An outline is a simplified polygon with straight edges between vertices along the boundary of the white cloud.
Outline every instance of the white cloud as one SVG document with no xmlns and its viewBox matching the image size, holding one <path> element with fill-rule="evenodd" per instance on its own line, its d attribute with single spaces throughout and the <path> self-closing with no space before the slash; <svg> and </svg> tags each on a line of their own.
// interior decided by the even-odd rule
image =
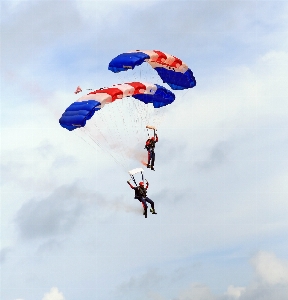
<svg viewBox="0 0 288 300">
<path fill-rule="evenodd" d="M 228 286 L 226 293 L 223 295 L 237 299 L 245 292 L 246 288 L 244 287 L 236 287 L 232 285 Z"/>
<path fill-rule="evenodd" d="M 57 287 L 52 287 L 49 293 L 46 293 L 42 299 L 43 300 L 65 300 L 65 299 L 62 293 L 60 292 L 59 291 Z"/>
<path fill-rule="evenodd" d="M 266 252 L 260 252 L 252 259 L 252 263 L 255 269 L 257 274 L 262 281 L 271 285 L 275 285 L 279 284 L 288 285 L 288 263 L 287 261 L 283 261 L 276 257 L 276 255 L 272 253 Z"/>
<path fill-rule="evenodd" d="M 189 287 L 183 290 L 176 299 L 183 300 L 237 300 L 276 300 L 287 300 L 288 282 L 288 262 L 277 258 L 275 254 L 268 252 L 261 251 L 254 256 L 251 261 L 254 271 L 257 276 L 255 281 L 253 281 L 246 287 L 237 287 L 233 285 L 229 285 L 226 292 L 222 295 L 214 295 L 207 285 L 196 283 L 191 283 Z"/>
</svg>

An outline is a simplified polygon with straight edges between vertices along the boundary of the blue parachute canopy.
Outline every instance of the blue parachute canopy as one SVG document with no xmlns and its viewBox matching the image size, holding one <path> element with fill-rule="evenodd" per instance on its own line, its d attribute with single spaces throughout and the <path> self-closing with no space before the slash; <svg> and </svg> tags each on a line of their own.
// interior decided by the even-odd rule
<svg viewBox="0 0 288 300">
<path fill-rule="evenodd" d="M 154 50 L 135 50 L 135 52 L 122 53 L 111 60 L 107 69 L 115 73 L 129 70 L 141 65 L 145 60 L 149 65 L 156 70 L 159 76 L 163 82 L 168 84 L 173 90 L 181 90 L 185 89 L 192 88 L 196 85 L 196 80 L 190 68 L 178 58 L 169 54 L 160 51 Z"/>
<path fill-rule="evenodd" d="M 112 60 L 109 64 L 108 69 L 109 70 L 115 73 L 116 73 L 130 69 L 134 69 L 136 65 L 137 66 L 141 65 L 145 60 L 151 58 L 147 54 L 140 52 L 136 52 L 138 53 L 124 53 L 119 55 L 113 59 Z"/>
<path fill-rule="evenodd" d="M 87 101 L 79 102 L 75 102 L 70 105 L 65 111 L 62 115 L 62 116 L 59 120 L 60 125 L 64 128 L 68 129 L 70 131 L 75 129 L 81 127 L 85 126 L 87 120 L 92 119 L 90 118 L 94 115 L 95 111 L 99 110 L 100 108 L 101 103 L 97 101 L 93 100 L 89 100 Z"/>
<path fill-rule="evenodd" d="M 170 91 L 163 87 L 159 85 L 155 84 L 157 87 L 156 93 L 152 95 L 148 94 L 139 94 L 132 96 L 135 98 L 145 103 L 145 104 L 152 103 L 153 103 L 154 108 L 159 108 L 167 105 L 172 103 L 175 99 L 175 95 Z"/>
</svg>

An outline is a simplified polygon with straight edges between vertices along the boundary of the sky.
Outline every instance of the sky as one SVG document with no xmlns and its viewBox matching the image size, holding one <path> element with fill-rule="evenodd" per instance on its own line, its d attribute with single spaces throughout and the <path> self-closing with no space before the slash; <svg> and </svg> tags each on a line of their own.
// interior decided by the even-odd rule
<svg viewBox="0 0 288 300">
<path fill-rule="evenodd" d="M 288 84 L 288 1 L 193 1 L 148 0 L 144 1 L 39 1 L 4 1 L 0 2 L 1 12 L 1 191 L 0 298 L 4 300 L 85 300 L 288 300 L 288 158 Z M 110 60 L 119 54 L 134 49 L 155 49 L 177 56 L 191 68 L 198 84 L 192 89 L 175 92 L 176 100 L 158 113 L 140 106 L 130 99 L 106 106 L 89 122 L 87 129 L 70 132 L 62 128 L 58 121 L 65 109 L 80 96 L 73 93 L 79 84 L 86 94 L 88 88 L 95 89 L 129 81 L 147 81 L 169 87 L 158 78 L 156 72 L 144 65 L 133 71 L 115 74 L 107 70 Z M 145 157 L 144 144 L 147 137 L 145 122 L 156 122 L 159 139 L 156 148 L 155 173 L 145 168 L 144 173 L 149 183 L 148 195 L 155 203 L 157 215 L 149 214 L 146 220 L 142 214 L 142 207 L 127 184 L 129 168 L 143 167 L 141 162 Z"/>
</svg>

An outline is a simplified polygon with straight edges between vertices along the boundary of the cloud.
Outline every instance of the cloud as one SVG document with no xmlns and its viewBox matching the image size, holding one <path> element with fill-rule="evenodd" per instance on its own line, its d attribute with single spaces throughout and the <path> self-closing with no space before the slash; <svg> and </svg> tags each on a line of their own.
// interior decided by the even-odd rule
<svg viewBox="0 0 288 300">
<path fill-rule="evenodd" d="M 18 186 L 16 188 L 23 187 L 27 190 L 28 188 L 35 190 L 37 188 L 42 190 L 50 188 L 53 186 L 52 182 L 56 180 L 61 172 L 68 169 L 77 167 L 77 160 L 76 156 L 62 152 L 56 145 L 46 141 L 42 141 L 41 143 L 33 148 L 26 148 L 27 145 L 19 143 L 16 149 L 9 149 L 2 150 L 2 154 L 1 165 L 0 165 L 3 178 L 1 184 L 13 184 Z M 8 134 L 5 134 L 5 140 L 9 139 Z M 28 134 L 26 134 L 26 141 L 27 143 Z M 34 142 L 32 138 L 30 142 Z M 56 178 L 56 173 L 58 174 Z"/>
<path fill-rule="evenodd" d="M 254 256 L 251 260 L 251 263 L 254 269 L 256 276 L 255 280 L 246 287 L 239 287 L 232 285 L 228 286 L 227 291 L 222 295 L 216 295 L 211 292 L 208 286 L 204 285 L 205 284 L 192 283 L 189 288 L 185 289 L 176 299 L 183 300 L 246 300 L 286 300 L 288 293 L 288 262 L 277 258 L 275 254 L 269 252 L 261 251 Z"/>
<path fill-rule="evenodd" d="M 63 295 L 58 289 L 57 287 L 52 287 L 49 293 L 46 293 L 42 299 L 43 300 L 65 300 L 64 296 Z"/>
<path fill-rule="evenodd" d="M 269 285 L 287 285 L 288 288 L 288 262 L 282 261 L 276 257 L 274 253 L 265 252 L 261 251 L 252 259 L 252 263 L 260 280 Z"/>
<path fill-rule="evenodd" d="M 208 170 L 212 168 L 218 167 L 219 165 L 223 164 L 228 161 L 229 153 L 231 150 L 231 143 L 222 141 L 218 141 L 216 145 L 214 145 L 210 151 L 209 156 L 206 160 L 202 161 L 195 162 L 194 165 L 198 170 Z"/>
<path fill-rule="evenodd" d="M 122 294 L 128 297 L 128 295 L 133 298 L 137 295 L 137 299 L 190 300 L 280 300 L 287 300 L 288 282 L 287 278 L 288 270 L 288 262 L 279 259 L 273 253 L 261 251 L 252 257 L 251 262 L 255 276 L 247 286 L 237 286 L 230 284 L 225 291 L 221 293 L 217 287 L 212 289 L 204 283 L 198 282 L 191 282 L 187 287 L 178 289 L 178 284 L 182 282 L 175 274 L 176 270 L 164 273 L 158 269 L 151 269 L 140 276 L 134 276 L 124 283 L 118 288 L 119 295 Z M 186 277 L 191 273 L 195 273 L 196 269 L 194 267 L 185 269 Z"/>
<path fill-rule="evenodd" d="M 105 214 L 110 214 L 116 211 L 138 214 L 142 214 L 142 206 L 136 199 L 134 206 L 130 199 L 126 199 L 120 195 L 108 197 L 96 192 L 85 189 L 80 187 L 80 183 L 74 183 L 69 185 L 65 185 L 57 188 L 48 196 L 41 199 L 31 199 L 23 204 L 17 213 L 15 220 L 21 238 L 25 239 L 48 238 L 70 233 L 78 223 L 80 218 L 88 218 L 91 214 L 96 218 L 96 210 L 98 216 L 105 218 Z M 57 246 L 57 242 L 52 240 L 46 245 Z M 104 209 L 106 213 L 104 214 Z"/>
<path fill-rule="evenodd" d="M 156 292 L 159 286 L 165 277 L 156 270 L 154 269 L 147 272 L 141 276 L 135 276 L 131 277 L 128 281 L 124 283 L 117 288 L 117 292 L 121 295 L 125 296 L 129 295 L 130 298 L 141 299 L 147 299 L 156 300 L 157 298 L 162 300 L 163 299 L 159 294 L 158 296 Z"/>
<path fill-rule="evenodd" d="M 11 250 L 9 247 L 4 247 L 6 248 L 2 248 L 0 252 L 0 264 L 4 263 L 6 261 L 7 255 Z"/>
<path fill-rule="evenodd" d="M 70 232 L 73 229 L 80 217 L 84 212 L 87 207 L 87 201 L 92 200 L 92 197 L 97 198 L 102 196 L 90 194 L 82 190 L 76 185 L 72 185 L 68 186 L 63 186 L 58 188 L 50 195 L 46 198 L 39 200 L 33 199 L 23 204 L 17 214 L 15 221 L 19 230 L 20 236 L 25 239 L 31 239 L 45 237 L 52 237 L 56 235 Z"/>
<path fill-rule="evenodd" d="M 236 287 L 232 285 L 230 285 L 227 289 L 227 290 L 224 295 L 228 297 L 229 298 L 237 299 L 241 297 L 240 296 L 246 291 L 246 288 L 244 287 Z"/>
<path fill-rule="evenodd" d="M 7 209 L 13 217 L 17 208 L 16 225 L 21 237 L 30 243 L 19 242 L 19 256 L 9 257 L 5 248 L 1 254 L 8 274 L 14 267 L 17 259 L 22 263 L 23 244 L 28 254 L 21 268 L 30 267 L 19 274 L 19 278 L 5 276 L 6 294 L 12 293 L 11 286 L 20 289 L 26 289 L 22 273 L 28 278 L 33 271 L 36 276 L 43 274 L 53 282 L 55 272 L 45 273 L 50 265 L 71 269 L 65 280 L 76 283 L 91 269 L 91 278 L 85 281 L 86 286 L 83 297 L 90 293 L 88 288 L 99 283 L 98 274 L 106 274 L 107 291 L 123 278 L 123 273 L 133 274 L 134 281 L 128 281 L 126 293 L 141 291 L 146 299 L 166 299 L 160 292 L 159 286 L 183 298 L 212 297 L 218 299 L 283 299 L 286 285 L 286 266 L 278 258 L 262 255 L 254 256 L 255 279 L 250 285 L 236 280 L 226 283 L 219 297 L 207 281 L 194 278 L 190 284 L 181 282 L 188 287 L 181 293 L 174 289 L 174 281 L 164 287 L 162 275 L 139 278 L 134 266 L 165 264 L 169 256 L 182 259 L 185 255 L 247 243 L 249 248 L 266 238 L 267 244 L 273 234 L 281 234 L 282 241 L 287 222 L 287 192 L 286 164 L 287 142 L 286 126 L 287 122 L 287 52 L 279 50 L 280 45 L 287 46 L 285 8 L 282 2 L 204 1 L 155 2 L 145 6 L 146 1 L 138 1 L 133 8 L 125 3 L 115 9 L 114 3 L 108 3 L 109 10 L 94 1 L 80 1 L 67 8 L 67 2 L 28 2 L 14 6 L 3 20 L 5 51 L 1 57 L 6 67 L 14 70 L 17 76 L 6 79 L 7 95 L 3 100 L 13 113 L 9 117 L 15 129 L 2 144 L 11 146 L 2 161 L 5 190 L 5 228 L 12 228 L 7 217 Z M 151 184 L 149 195 L 155 201 L 158 214 L 155 218 L 142 219 L 140 202 L 133 200 L 133 190 L 125 190 L 127 202 L 118 190 L 127 189 L 126 175 L 117 172 L 117 165 L 110 174 L 103 155 L 91 155 L 84 151 L 79 156 L 70 154 L 79 143 L 68 143 L 69 137 L 45 122 L 35 122 L 35 105 L 26 106 L 33 94 L 42 101 L 47 89 L 60 89 L 46 101 L 60 108 L 60 113 L 73 101 L 70 94 L 65 94 L 63 90 L 73 91 L 74 80 L 96 85 L 109 81 L 107 67 L 108 59 L 121 52 L 134 48 L 158 48 L 179 57 L 191 66 L 197 80 L 197 86 L 186 94 L 178 92 L 179 96 L 169 111 L 169 118 L 163 127 L 159 129 L 160 141 L 156 149 L 156 173 L 145 172 Z M 64 144 L 70 155 L 44 144 L 37 150 L 26 151 L 23 146 L 48 137 L 60 148 Z M 44 239 L 40 252 L 46 251 L 42 258 L 30 255 L 35 243 L 32 239 Z M 81 183 L 104 190 L 111 186 L 108 197 L 86 190 Z M 123 212 L 98 227 L 88 225 L 116 212 Z M 28 85 L 29 98 L 24 94 L 14 95 L 16 84 L 22 88 Z M 216 285 L 222 278 L 221 271 L 207 275 Z M 95 265 L 90 263 L 87 253 L 88 244 L 95 259 Z M 102 252 L 92 243 L 91 234 L 100 241 Z M 83 248 L 74 249 L 73 241 L 83 241 Z M 150 286 L 148 295 L 141 287 L 141 281 Z M 107 236 L 107 244 L 98 237 L 100 227 L 102 236 Z M 142 153 L 128 151 L 140 160 Z M 14 236 L 6 234 L 4 240 L 13 241 Z M 59 252 L 59 238 L 64 236 L 64 241 Z M 13 153 L 12 140 L 20 150 Z M 60 254 L 56 257 L 49 256 L 53 249 Z M 277 273 L 266 274 L 268 268 L 274 268 Z M 80 257 L 75 264 L 71 251 Z M 101 161 L 101 168 L 95 168 L 95 160 Z M 125 212 L 140 215 L 125 218 Z M 63 253 L 70 255 L 69 267 Z M 82 177 L 80 185 L 70 184 Z M 45 281 L 39 276 L 38 287 Z M 58 124 L 56 117 L 52 124 Z M 59 32 L 54 27 L 60 25 Z M 13 201 L 17 196 L 20 202 Z M 8 118 L 4 110 L 3 117 Z"/>
<path fill-rule="evenodd" d="M 67 37 L 77 36 L 77 30 L 81 25 L 78 13 L 73 3 L 64 1 L 59 2 L 43 1 L 37 2 L 22 2 L 10 12 L 10 19 L 8 23 L 5 17 L 1 25 L 3 29 L 1 33 L 1 39 L 3 42 L 1 50 L 1 57 L 5 65 L 18 63 L 18 66 L 26 63 L 28 59 L 35 59 L 44 54 L 55 42 L 61 39 L 62 43 L 67 42 Z M 5 16 L 4 11 L 0 14 Z"/>
<path fill-rule="evenodd" d="M 212 293 L 208 287 L 202 284 L 198 283 L 193 283 L 185 290 L 181 292 L 179 296 L 174 300 L 182 300 L 216 300 L 216 298 Z"/>
</svg>

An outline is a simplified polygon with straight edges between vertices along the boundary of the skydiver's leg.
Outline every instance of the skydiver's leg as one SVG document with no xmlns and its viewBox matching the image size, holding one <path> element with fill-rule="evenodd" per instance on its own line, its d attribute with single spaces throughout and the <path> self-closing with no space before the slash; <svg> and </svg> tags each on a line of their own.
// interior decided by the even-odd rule
<svg viewBox="0 0 288 300">
<path fill-rule="evenodd" d="M 144 214 L 146 219 L 147 217 L 147 207 L 148 209 L 147 205 L 146 200 L 145 198 L 141 198 L 143 199 L 141 200 L 144 211 L 143 212 L 143 216 Z"/>
<path fill-rule="evenodd" d="M 151 169 L 154 170 L 155 155 L 155 153 L 153 149 L 151 152 L 151 156 L 150 154 L 151 158 Z"/>
<path fill-rule="evenodd" d="M 141 201 L 144 208 L 147 208 L 146 198 L 142 198 L 142 200 Z"/>
<path fill-rule="evenodd" d="M 151 150 L 148 150 L 148 159 L 147 168 L 150 168 L 151 156 Z"/>
<path fill-rule="evenodd" d="M 154 204 L 153 200 L 149 199 L 151 198 L 146 197 L 145 199 L 147 203 L 148 202 L 150 204 L 152 209 L 154 210 Z"/>
<path fill-rule="evenodd" d="M 152 214 L 157 214 L 154 208 L 154 203 L 150 198 L 146 197 L 146 200 L 149 204 L 150 202 L 151 207 L 150 212 L 152 212 Z"/>
</svg>

